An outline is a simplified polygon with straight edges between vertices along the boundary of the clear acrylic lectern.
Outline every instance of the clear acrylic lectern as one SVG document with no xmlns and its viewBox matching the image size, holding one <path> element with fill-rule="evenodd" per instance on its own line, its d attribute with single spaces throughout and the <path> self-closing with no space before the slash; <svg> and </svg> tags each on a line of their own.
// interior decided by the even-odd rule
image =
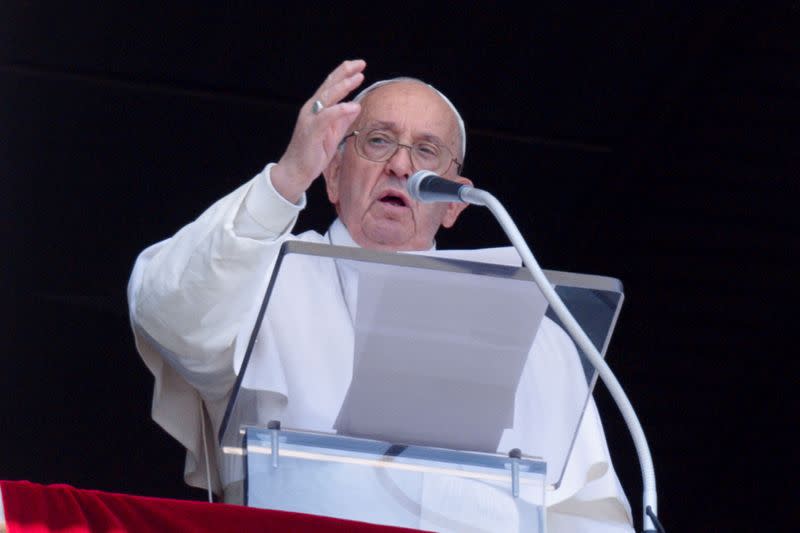
<svg viewBox="0 0 800 533">
<path fill-rule="evenodd" d="M 596 372 L 560 326 L 526 269 L 520 268 L 517 253 L 510 248 L 418 254 L 388 253 L 290 240 L 283 245 L 246 338 L 236 346 L 237 380 L 218 437 L 225 456 L 223 478 L 244 481 L 244 499 L 248 505 L 437 531 L 546 531 L 544 506 L 548 492 L 559 486 L 596 378 Z M 624 297 L 620 281 L 607 277 L 546 271 L 549 280 L 600 352 L 604 355 Z M 336 339 L 298 343 L 319 353 L 302 353 L 304 361 L 340 360 L 349 370 L 339 398 L 326 416 L 302 411 L 302 401 L 293 400 L 293 391 L 335 379 L 320 373 L 313 363 L 292 371 L 285 324 L 315 323 L 325 321 Z M 320 282 L 319 294 L 304 304 L 298 301 L 298 286 L 313 290 L 312 279 Z"/>
</svg>

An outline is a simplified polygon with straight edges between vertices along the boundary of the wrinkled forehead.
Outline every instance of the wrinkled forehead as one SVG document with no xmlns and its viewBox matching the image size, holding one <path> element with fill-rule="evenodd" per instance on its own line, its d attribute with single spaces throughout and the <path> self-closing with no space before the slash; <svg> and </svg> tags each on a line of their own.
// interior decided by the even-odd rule
<svg viewBox="0 0 800 533">
<path fill-rule="evenodd" d="M 407 130 L 420 137 L 437 138 L 453 150 L 463 157 L 463 143 L 459 130 L 459 118 L 452 108 L 452 104 L 445 100 L 438 91 L 421 81 L 404 79 L 388 82 L 369 88 L 354 99 L 362 104 L 362 112 L 355 122 L 359 130 L 374 125 L 391 128 L 397 133 Z"/>
</svg>

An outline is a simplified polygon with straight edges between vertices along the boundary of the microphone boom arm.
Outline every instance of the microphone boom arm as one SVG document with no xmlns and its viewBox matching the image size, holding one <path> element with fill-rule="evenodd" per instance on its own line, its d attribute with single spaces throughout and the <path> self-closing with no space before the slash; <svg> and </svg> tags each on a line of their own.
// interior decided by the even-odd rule
<svg viewBox="0 0 800 533">
<path fill-rule="evenodd" d="M 633 440 L 638 457 L 642 474 L 643 490 L 643 533 L 665 531 L 657 519 L 657 494 L 654 468 L 651 453 L 643 429 L 630 401 L 610 368 L 548 281 L 514 222 L 500 202 L 487 191 L 463 185 L 458 194 L 467 203 L 486 206 L 494 216 L 521 257 L 536 283 L 572 338 L 587 356 L 606 386 L 622 414 Z"/>
</svg>

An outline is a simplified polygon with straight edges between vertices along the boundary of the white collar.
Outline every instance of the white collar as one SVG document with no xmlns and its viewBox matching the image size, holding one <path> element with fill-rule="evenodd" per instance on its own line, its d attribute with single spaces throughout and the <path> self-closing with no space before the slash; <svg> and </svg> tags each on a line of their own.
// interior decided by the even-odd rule
<svg viewBox="0 0 800 533">
<path fill-rule="evenodd" d="M 329 242 L 333 245 L 355 247 L 360 247 L 352 238 L 347 228 L 339 218 L 336 218 L 330 227 L 328 231 Z"/>
</svg>

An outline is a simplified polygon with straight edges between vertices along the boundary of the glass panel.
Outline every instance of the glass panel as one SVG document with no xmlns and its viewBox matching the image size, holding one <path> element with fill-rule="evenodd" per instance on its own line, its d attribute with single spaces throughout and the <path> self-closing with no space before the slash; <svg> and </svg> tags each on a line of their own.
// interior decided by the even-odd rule
<svg viewBox="0 0 800 533">
<path fill-rule="evenodd" d="M 505 456 L 413 446 L 399 446 L 380 441 L 294 431 L 272 431 L 261 428 L 246 428 L 247 463 L 247 505 L 254 507 L 309 513 L 381 524 L 441 531 L 488 530 L 544 532 L 544 462 L 524 457 L 516 460 L 518 472 L 518 498 L 512 495 L 512 460 Z M 275 455 L 273 446 L 276 442 L 279 451 Z"/>
<path fill-rule="evenodd" d="M 387 253 L 301 242 L 287 242 L 274 270 L 258 318 L 254 318 L 235 349 L 238 378 L 219 436 L 223 449 L 232 452 L 223 468 L 224 485 L 244 478 L 241 453 L 242 426 L 265 426 L 269 420 L 279 420 L 286 427 L 359 436 L 387 442 L 506 454 L 513 447 L 530 456 L 543 457 L 547 464 L 547 484 L 558 485 L 593 384 L 597 375 L 545 305 L 541 307 L 541 293 L 525 269 L 447 257 Z M 622 285 L 614 278 L 547 271 L 548 278 L 601 352 L 605 351 L 622 302 Z M 464 251 L 467 259 L 479 257 Z"/>
</svg>

